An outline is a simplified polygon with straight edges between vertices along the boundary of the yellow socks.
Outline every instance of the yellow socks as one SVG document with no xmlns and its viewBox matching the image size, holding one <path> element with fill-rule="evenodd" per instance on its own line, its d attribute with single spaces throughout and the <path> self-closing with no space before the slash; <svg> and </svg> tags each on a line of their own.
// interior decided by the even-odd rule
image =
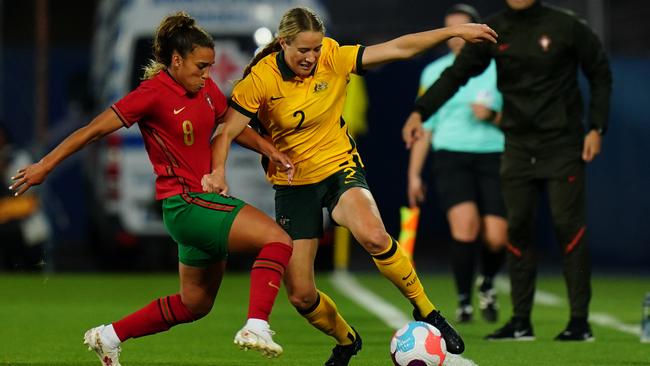
<svg viewBox="0 0 650 366">
<path fill-rule="evenodd" d="M 315 304 L 310 308 L 304 311 L 299 311 L 300 314 L 307 319 L 310 324 L 324 333 L 335 338 L 340 345 L 347 345 L 352 343 L 355 337 L 355 333 L 352 329 L 339 313 L 335 304 L 331 298 L 321 291 L 318 291 L 318 298 Z"/>
<path fill-rule="evenodd" d="M 437 309 L 428 298 L 411 262 L 405 254 L 397 242 L 390 236 L 391 244 L 387 250 L 379 254 L 372 255 L 374 261 L 380 272 L 394 284 L 400 291 L 420 312 L 422 316 L 426 316 L 432 311 Z"/>
</svg>

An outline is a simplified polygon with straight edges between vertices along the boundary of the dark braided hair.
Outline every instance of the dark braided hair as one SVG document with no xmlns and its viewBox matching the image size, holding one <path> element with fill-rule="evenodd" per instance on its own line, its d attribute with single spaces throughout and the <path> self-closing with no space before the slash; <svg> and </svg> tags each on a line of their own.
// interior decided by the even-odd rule
<svg viewBox="0 0 650 366">
<path fill-rule="evenodd" d="M 144 69 L 144 74 L 143 79 L 150 79 L 171 65 L 172 56 L 174 51 L 177 51 L 183 58 L 197 47 L 203 47 L 214 48 L 214 38 L 197 25 L 195 19 L 185 12 L 181 11 L 164 18 L 158 27 L 155 35 L 153 47 L 153 54 L 154 58 L 150 60 L 148 65 Z"/>
</svg>

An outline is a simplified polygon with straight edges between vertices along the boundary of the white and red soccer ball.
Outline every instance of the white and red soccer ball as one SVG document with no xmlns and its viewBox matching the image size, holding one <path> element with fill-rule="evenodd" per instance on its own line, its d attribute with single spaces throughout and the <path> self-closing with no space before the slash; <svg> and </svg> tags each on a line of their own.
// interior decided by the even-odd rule
<svg viewBox="0 0 650 366">
<path fill-rule="evenodd" d="M 408 323 L 396 331 L 391 340 L 390 347 L 391 358 L 395 366 L 439 366 L 443 364 L 446 356 L 446 344 L 439 330 L 428 323 L 417 321 L 413 321 Z"/>
</svg>

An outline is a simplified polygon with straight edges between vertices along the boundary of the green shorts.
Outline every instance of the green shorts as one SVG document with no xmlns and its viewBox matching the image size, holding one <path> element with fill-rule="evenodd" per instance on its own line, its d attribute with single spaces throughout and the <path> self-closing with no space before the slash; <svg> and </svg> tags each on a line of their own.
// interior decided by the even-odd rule
<svg viewBox="0 0 650 366">
<path fill-rule="evenodd" d="M 341 195 L 350 188 L 359 187 L 369 189 L 363 168 L 355 167 L 348 167 L 331 175 L 319 183 L 295 186 L 274 185 L 276 218 L 277 223 L 290 235 L 293 240 L 302 239 L 320 238 L 323 234 L 323 207 L 327 208 L 330 216 Z"/>
<path fill-rule="evenodd" d="M 222 196 L 215 193 L 191 193 L 177 195 L 164 199 L 162 204 L 163 212 L 163 220 L 168 232 L 178 245 L 178 256 L 181 263 L 196 267 L 206 267 L 210 264 L 227 259 L 228 253 L 228 238 L 232 224 L 240 209 L 244 206 L 245 202 L 235 198 Z"/>
</svg>

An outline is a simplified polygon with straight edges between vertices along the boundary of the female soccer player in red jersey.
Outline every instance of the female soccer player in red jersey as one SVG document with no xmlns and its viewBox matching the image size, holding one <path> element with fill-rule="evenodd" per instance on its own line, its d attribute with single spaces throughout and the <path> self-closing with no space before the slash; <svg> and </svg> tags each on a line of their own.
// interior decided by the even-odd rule
<svg viewBox="0 0 650 366">
<path fill-rule="evenodd" d="M 255 57 L 234 89 L 222 132 L 213 145 L 213 172 L 202 180 L 206 191 L 226 193 L 225 162 L 231 140 L 239 135 L 252 118 L 256 117 L 277 148 L 290 157 L 295 165 L 291 176 L 281 170 L 267 169 L 267 175 L 276 190 L 276 220 L 291 236 L 295 243 L 294 250 L 285 278 L 290 301 L 313 326 L 335 339 L 337 343 L 325 364 L 336 366 L 347 365 L 362 346 L 360 335 L 342 318 L 333 300 L 315 286 L 313 264 L 322 230 L 322 208 L 327 207 L 334 222 L 349 229 L 357 240 L 372 257 L 380 272 L 395 285 L 414 306 L 414 318 L 431 323 L 441 331 L 450 352 L 461 353 L 464 349 L 463 340 L 429 300 L 410 262 L 394 239 L 386 232 L 376 204 L 367 184 L 361 158 L 341 116 L 350 73 L 362 73 L 364 69 L 392 61 L 409 58 L 454 36 L 459 36 L 471 42 L 495 41 L 496 33 L 486 25 L 468 24 L 406 35 L 380 44 L 369 46 L 341 46 L 334 40 L 324 36 L 325 31 L 321 20 L 308 8 L 294 8 L 285 13 L 279 25 L 278 37 Z"/>
<path fill-rule="evenodd" d="M 169 233 L 178 244 L 180 292 L 157 300 L 118 321 L 90 329 L 85 333 L 84 342 L 97 353 L 103 365 L 119 366 L 120 343 L 129 339 L 165 331 L 177 324 L 191 322 L 208 314 L 212 307 L 224 273 L 228 251 L 258 250 L 259 254 L 252 266 L 248 321 L 235 337 L 235 343 L 244 348 L 255 348 L 270 358 L 282 354 L 282 347 L 273 341 L 268 319 L 278 292 L 282 276 L 292 253 L 292 242 L 289 236 L 267 215 L 238 199 L 202 191 L 201 178 L 211 170 L 210 135 L 227 110 L 226 98 L 209 76 L 209 69 L 214 63 L 214 39 L 195 24 L 195 20 L 182 11 L 164 18 L 157 30 L 154 42 L 154 58 L 145 71 L 145 80 L 138 87 L 95 118 L 87 125 L 74 132 L 38 162 L 19 170 L 11 187 L 19 196 L 32 186 L 40 184 L 61 161 L 90 143 L 120 128 L 138 123 L 156 176 L 156 198 L 162 201 L 164 223 Z M 238 138 L 238 142 L 265 155 L 282 170 L 292 166 L 290 161 L 256 133 L 247 129 Z"/>
</svg>

